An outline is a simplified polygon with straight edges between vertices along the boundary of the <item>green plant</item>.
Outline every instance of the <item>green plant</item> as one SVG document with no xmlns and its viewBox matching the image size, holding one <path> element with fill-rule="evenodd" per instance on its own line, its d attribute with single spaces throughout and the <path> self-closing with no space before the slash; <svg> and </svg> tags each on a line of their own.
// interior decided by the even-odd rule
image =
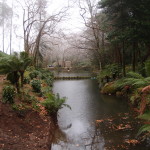
<svg viewBox="0 0 150 150">
<path fill-rule="evenodd" d="M 23 83 L 25 84 L 29 84 L 30 82 L 30 78 L 26 77 L 24 77 Z"/>
<path fill-rule="evenodd" d="M 150 76 L 150 60 L 149 60 L 145 62 L 145 67 L 147 77 L 148 76 Z"/>
<path fill-rule="evenodd" d="M 35 70 L 33 71 L 29 74 L 29 75 L 31 79 L 36 78 L 37 78 L 40 73 L 39 71 Z"/>
<path fill-rule="evenodd" d="M 7 79 L 11 81 L 11 83 L 15 84 L 18 94 L 20 91 L 19 80 L 21 76 L 21 86 L 23 86 L 24 73 L 26 69 L 30 64 L 31 63 L 31 59 L 29 58 L 27 53 L 25 52 L 20 52 L 20 56 L 18 53 L 16 53 L 8 58 L 7 57 L 3 59 L 0 59 L 0 73 L 5 74 L 7 75 Z"/>
<path fill-rule="evenodd" d="M 28 104 L 32 104 L 30 103 L 34 102 L 38 100 L 34 97 L 36 96 L 31 96 L 28 92 L 24 92 L 23 91 L 22 96 L 23 94 L 22 101 Z"/>
<path fill-rule="evenodd" d="M 51 91 L 52 91 L 52 88 L 50 87 L 42 87 L 41 92 L 43 96 L 47 94 Z"/>
<path fill-rule="evenodd" d="M 148 111 L 142 115 L 138 116 L 138 118 L 142 119 L 147 121 L 148 122 L 139 129 L 138 135 L 139 135 L 143 133 L 145 133 L 144 138 L 144 139 L 148 137 L 150 137 L 150 124 L 148 124 L 149 121 L 150 123 L 150 111 Z"/>
<path fill-rule="evenodd" d="M 98 75 L 98 79 L 100 82 L 105 80 L 102 79 L 105 79 L 107 77 L 114 79 L 112 80 L 116 79 L 116 78 L 119 74 L 121 71 L 120 66 L 119 66 L 115 64 L 109 64 L 111 65 L 106 65 L 102 71 L 100 71 L 100 73 Z"/>
<path fill-rule="evenodd" d="M 48 78 L 44 80 L 46 81 L 44 82 L 46 82 L 48 86 L 52 87 L 53 83 L 53 79 L 52 78 Z"/>
<path fill-rule="evenodd" d="M 32 104 L 32 108 L 38 111 L 40 110 L 39 102 L 37 101 L 33 101 Z"/>
<path fill-rule="evenodd" d="M 71 109 L 71 108 L 68 104 L 64 103 L 66 102 L 66 98 L 60 98 L 59 94 L 55 95 L 49 93 L 48 95 L 47 93 L 47 97 L 45 101 L 43 102 L 42 103 L 42 104 L 45 108 L 50 116 L 56 116 L 59 109 L 63 108 L 63 106 L 67 107 Z"/>
<path fill-rule="evenodd" d="M 27 105 L 23 104 L 13 104 L 12 107 L 13 110 L 17 113 L 18 117 L 25 117 L 25 113 L 30 109 Z"/>
<path fill-rule="evenodd" d="M 14 103 L 15 94 L 16 92 L 15 93 L 15 88 L 12 86 L 5 86 L 3 89 L 3 95 L 2 93 L 3 101 L 3 102 L 8 103 L 6 102 L 13 103 Z"/>
<path fill-rule="evenodd" d="M 31 85 L 34 91 L 38 93 L 41 92 L 41 81 L 39 80 L 32 80 L 31 83 Z"/>
<path fill-rule="evenodd" d="M 150 83 L 150 77 L 144 78 L 140 75 L 141 74 L 131 72 L 129 73 L 128 73 L 126 78 L 121 78 L 123 79 L 117 80 L 114 84 L 114 85 L 117 90 L 121 90 L 122 89 L 126 86 L 129 86 L 132 90 L 143 87 L 148 86 Z"/>
<path fill-rule="evenodd" d="M 128 78 L 143 79 L 145 77 L 142 77 L 142 75 L 138 73 L 134 72 L 128 72 L 126 76 Z"/>
</svg>

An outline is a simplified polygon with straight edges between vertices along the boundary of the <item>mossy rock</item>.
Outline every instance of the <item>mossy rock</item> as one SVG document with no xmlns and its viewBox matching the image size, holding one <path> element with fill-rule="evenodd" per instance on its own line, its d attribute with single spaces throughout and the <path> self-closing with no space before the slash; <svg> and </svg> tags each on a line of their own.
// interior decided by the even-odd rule
<svg viewBox="0 0 150 150">
<path fill-rule="evenodd" d="M 107 82 L 103 88 L 102 87 L 101 93 L 106 94 L 115 94 L 116 92 L 116 88 L 115 90 L 114 83 L 112 82 L 108 83 Z"/>
<path fill-rule="evenodd" d="M 117 97 L 123 96 L 123 93 L 119 91 L 117 91 L 116 94 Z"/>
</svg>

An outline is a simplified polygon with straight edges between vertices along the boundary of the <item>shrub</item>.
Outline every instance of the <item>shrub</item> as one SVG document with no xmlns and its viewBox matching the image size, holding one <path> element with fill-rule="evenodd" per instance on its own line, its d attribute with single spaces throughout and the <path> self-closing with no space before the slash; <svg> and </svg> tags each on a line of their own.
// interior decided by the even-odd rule
<svg viewBox="0 0 150 150">
<path fill-rule="evenodd" d="M 12 106 L 13 110 L 17 113 L 18 117 L 25 117 L 26 112 L 30 109 L 27 105 L 23 104 L 13 104 Z"/>
<path fill-rule="evenodd" d="M 15 88 L 12 86 L 5 86 L 3 89 L 3 95 L 2 93 L 3 101 L 3 102 L 8 103 L 6 102 L 13 103 L 14 103 L 15 94 L 16 92 L 15 93 Z"/>
<path fill-rule="evenodd" d="M 139 79 L 143 79 L 142 75 L 138 74 L 140 73 L 132 72 L 128 72 L 127 74 L 127 78 L 132 78 Z"/>
<path fill-rule="evenodd" d="M 29 75 L 31 79 L 35 78 L 39 75 L 39 71 L 35 70 L 33 71 L 29 74 Z"/>
<path fill-rule="evenodd" d="M 16 81 L 17 83 L 20 77 L 20 74 L 18 73 L 14 74 L 13 72 L 9 73 L 7 75 L 7 80 L 11 82 L 10 83 L 15 85 L 16 83 Z"/>
<path fill-rule="evenodd" d="M 60 98 L 59 94 L 55 95 L 51 94 L 47 94 L 47 97 L 45 101 L 43 102 L 42 103 L 42 104 L 45 108 L 46 109 L 48 114 L 51 116 L 56 116 L 59 109 L 63 108 L 63 106 L 67 107 L 71 109 L 71 107 L 64 102 L 66 102 L 66 98 L 62 97 L 64 98 Z"/>
<path fill-rule="evenodd" d="M 41 92 L 41 81 L 39 80 L 33 80 L 32 82 L 31 80 L 31 85 L 34 91 L 38 93 L 39 92 Z"/>
<path fill-rule="evenodd" d="M 25 77 L 23 81 L 24 84 L 29 84 L 30 83 L 30 79 L 27 77 Z"/>
<path fill-rule="evenodd" d="M 52 88 L 50 87 L 43 87 L 41 90 L 41 92 L 43 96 L 47 94 L 51 91 L 52 91 Z"/>
<path fill-rule="evenodd" d="M 106 79 L 104 78 L 108 77 L 114 80 L 116 79 L 117 76 L 118 78 L 119 73 L 120 75 L 121 70 L 120 66 L 119 66 L 115 64 L 109 64 L 111 65 L 106 65 L 103 70 L 99 73 L 98 78 L 100 82 L 101 82 L 105 81 L 102 79 Z"/>
<path fill-rule="evenodd" d="M 147 61 L 146 61 L 145 65 L 146 75 L 149 76 L 150 76 L 150 60 L 149 60 Z"/>
<path fill-rule="evenodd" d="M 53 83 L 53 80 L 50 78 L 46 78 L 48 79 L 45 79 L 46 84 L 51 87 L 52 87 Z"/>
<path fill-rule="evenodd" d="M 38 100 L 34 97 L 36 96 L 31 96 L 28 92 L 24 92 L 23 95 L 22 101 L 28 104 L 32 104 L 31 103 L 36 101 Z"/>
<path fill-rule="evenodd" d="M 145 133 L 146 134 L 142 137 L 145 139 L 150 137 L 150 123 L 149 125 L 150 117 L 150 111 L 148 111 L 142 115 L 141 114 L 138 118 L 142 119 L 146 121 L 146 124 L 142 126 L 139 130 L 138 135 L 143 134 L 141 133 Z"/>
</svg>

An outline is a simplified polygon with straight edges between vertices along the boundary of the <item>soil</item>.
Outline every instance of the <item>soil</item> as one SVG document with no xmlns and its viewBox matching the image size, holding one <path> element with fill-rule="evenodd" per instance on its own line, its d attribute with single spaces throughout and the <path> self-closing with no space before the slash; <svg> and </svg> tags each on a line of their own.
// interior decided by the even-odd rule
<svg viewBox="0 0 150 150">
<path fill-rule="evenodd" d="M 50 150 L 51 148 L 51 143 L 53 132 L 54 124 L 51 118 L 47 116 L 41 115 L 37 112 L 32 110 L 28 110 L 24 115 L 21 115 L 15 112 L 12 108 L 10 104 L 4 104 L 0 101 L 0 150 L 25 150 L 29 149 L 30 150 Z M 3 80 L 4 76 L 0 76 L 1 85 L 0 86 L 0 98 L 1 100 Z"/>
</svg>

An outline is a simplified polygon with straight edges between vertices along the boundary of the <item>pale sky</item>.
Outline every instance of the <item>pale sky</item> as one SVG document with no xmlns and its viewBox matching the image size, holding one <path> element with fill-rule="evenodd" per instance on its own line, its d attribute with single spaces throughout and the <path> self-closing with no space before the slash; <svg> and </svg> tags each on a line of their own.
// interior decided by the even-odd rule
<svg viewBox="0 0 150 150">
<path fill-rule="evenodd" d="M 62 31 L 66 34 L 71 35 L 71 33 L 78 33 L 83 31 L 84 27 L 85 27 L 81 16 L 80 15 L 80 10 L 77 5 L 78 0 L 47 0 L 48 2 L 48 6 L 47 10 L 50 15 L 53 13 L 59 12 L 62 8 L 67 7 L 69 3 L 70 8 L 67 12 L 68 15 L 66 16 L 64 21 L 57 26 L 62 29 Z M 18 3 L 16 7 L 16 1 L 23 3 L 23 0 L 6 0 L 5 1 L 11 8 L 12 2 L 13 1 L 14 3 L 14 12 L 13 25 L 15 28 L 15 33 L 13 37 L 12 43 L 13 47 L 12 45 L 14 51 L 18 51 L 18 48 L 21 52 L 23 48 L 23 34 L 22 23 L 23 11 L 20 5 Z M 5 37 L 5 51 L 7 52 L 9 51 L 9 47 L 8 45 L 9 41 L 9 32 L 6 30 L 7 33 L 4 35 L 8 36 L 8 37 Z M 0 28 L 0 37 L 2 40 L 2 28 Z M 2 44 L 0 44 L 0 50 L 2 50 Z M 0 42 L 2 42 L 1 40 Z M 0 0 L 1 1 L 3 0 Z"/>
</svg>

